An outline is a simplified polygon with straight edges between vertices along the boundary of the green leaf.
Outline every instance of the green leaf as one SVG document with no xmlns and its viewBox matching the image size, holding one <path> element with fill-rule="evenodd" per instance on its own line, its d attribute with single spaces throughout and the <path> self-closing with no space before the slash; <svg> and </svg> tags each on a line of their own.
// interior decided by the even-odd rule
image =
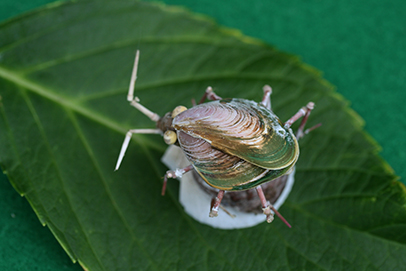
<svg viewBox="0 0 406 271">
<path fill-rule="evenodd" d="M 42 223 L 47 225 L 73 260 L 78 260 L 87 270 L 267 270 L 400 270 L 406 265 L 406 233 L 405 190 L 391 170 L 377 155 L 378 147 L 362 130 L 363 122 L 329 84 L 321 79 L 319 73 L 293 57 L 230 29 L 220 28 L 209 19 L 191 14 L 181 9 L 134 1 L 105 1 L 96 0 L 55 4 L 0 25 L 0 134 L 0 165 L 18 192 L 27 198 Z M 166 197 L 160 197 L 161 179 L 166 170 L 159 160 L 166 146 L 159 136 L 134 136 L 120 170 L 112 171 L 127 129 L 153 127 L 153 123 L 127 104 L 126 95 L 135 49 L 141 49 L 141 59 L 136 92 L 144 105 L 162 115 L 178 104 L 190 105 L 190 98 L 200 98 L 205 88 L 211 84 L 220 96 L 261 100 L 263 84 L 270 84 L 274 90 L 272 100 L 274 111 L 284 121 L 310 100 L 318 105 L 310 117 L 310 125 L 322 122 L 324 126 L 314 131 L 301 142 L 301 155 L 298 162 L 295 187 L 281 211 L 293 226 L 290 230 L 280 221 L 240 230 L 227 231 L 214 229 L 196 222 L 184 213 L 178 201 L 177 182 L 171 182 Z"/>
</svg>

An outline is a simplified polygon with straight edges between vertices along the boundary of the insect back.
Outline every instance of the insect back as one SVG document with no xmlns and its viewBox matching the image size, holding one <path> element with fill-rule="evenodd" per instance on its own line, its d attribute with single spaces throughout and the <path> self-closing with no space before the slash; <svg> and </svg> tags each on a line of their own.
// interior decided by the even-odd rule
<svg viewBox="0 0 406 271">
<path fill-rule="evenodd" d="M 178 132 L 178 140 L 187 157 L 194 167 L 208 184 L 218 189 L 235 191 L 254 188 L 261 183 L 271 180 L 286 173 L 296 162 L 299 154 L 298 142 L 289 128 L 287 132 L 281 125 L 279 119 L 262 105 L 249 100 L 239 99 L 228 99 L 215 101 L 198 105 L 176 116 L 173 121 L 173 126 Z"/>
</svg>

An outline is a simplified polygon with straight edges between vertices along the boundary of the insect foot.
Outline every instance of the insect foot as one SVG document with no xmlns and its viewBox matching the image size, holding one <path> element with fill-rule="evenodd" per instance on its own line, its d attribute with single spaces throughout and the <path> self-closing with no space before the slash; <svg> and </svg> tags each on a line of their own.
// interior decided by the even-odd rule
<svg viewBox="0 0 406 271">
<path fill-rule="evenodd" d="M 218 215 L 219 208 L 225 192 L 224 190 L 220 190 L 216 197 L 213 205 L 209 214 L 209 217 L 217 217 Z"/>
<path fill-rule="evenodd" d="M 266 216 L 266 220 L 269 224 L 270 223 L 274 220 L 274 217 L 271 211 L 271 209 L 269 205 L 267 207 L 263 208 L 262 207 L 263 212 Z"/>
<path fill-rule="evenodd" d="M 164 177 L 164 180 L 162 189 L 161 194 L 162 196 L 165 195 L 166 187 L 168 178 L 180 178 L 187 172 L 188 172 L 193 169 L 193 166 L 191 165 L 188 166 L 182 169 L 177 168 L 174 170 L 167 171 Z"/>
</svg>

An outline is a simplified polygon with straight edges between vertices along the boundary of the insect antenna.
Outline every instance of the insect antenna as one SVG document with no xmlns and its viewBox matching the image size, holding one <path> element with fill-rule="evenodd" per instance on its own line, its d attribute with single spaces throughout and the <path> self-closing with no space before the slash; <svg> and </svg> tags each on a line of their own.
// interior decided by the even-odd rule
<svg viewBox="0 0 406 271">
<path fill-rule="evenodd" d="M 138 49 L 136 52 L 130 83 L 128 92 L 127 99 L 130 103 L 130 105 L 134 107 L 148 117 L 153 121 L 156 122 L 160 119 L 159 115 L 151 111 L 139 103 L 140 100 L 136 96 L 134 99 L 134 90 L 135 84 L 137 77 L 139 58 L 140 53 Z M 120 151 L 119 157 L 116 165 L 115 170 L 119 170 L 118 169 L 122 161 L 129 144 L 131 138 L 133 134 L 162 134 L 162 131 L 159 129 L 130 129 L 127 133 Z"/>
<path fill-rule="evenodd" d="M 145 115 L 149 117 L 152 121 L 156 122 L 160 119 L 159 115 L 151 111 L 139 103 L 139 101 L 140 101 L 138 97 L 134 97 L 134 90 L 137 77 L 139 59 L 140 53 L 138 49 L 136 52 L 131 78 L 128 92 L 127 99 L 130 103 L 130 105 L 136 108 Z"/>
<path fill-rule="evenodd" d="M 134 97 L 134 90 L 135 84 L 137 77 L 138 66 L 139 60 L 140 51 L 138 50 L 137 49 L 134 61 L 134 63 L 131 78 L 129 87 L 129 91 L 127 96 L 127 100 L 130 102 L 133 101 Z"/>
<path fill-rule="evenodd" d="M 116 164 L 115 171 L 117 171 L 122 161 L 129 144 L 131 138 L 133 134 L 162 134 L 162 131 L 158 129 L 132 129 L 128 131 L 125 138 L 120 151 L 118 160 Z"/>
</svg>

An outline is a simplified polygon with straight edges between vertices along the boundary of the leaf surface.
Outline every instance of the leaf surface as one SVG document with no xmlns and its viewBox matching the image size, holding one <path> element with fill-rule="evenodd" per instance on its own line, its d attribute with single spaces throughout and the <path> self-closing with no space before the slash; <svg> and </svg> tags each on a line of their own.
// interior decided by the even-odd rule
<svg viewBox="0 0 406 271">
<path fill-rule="evenodd" d="M 363 122 L 329 84 L 321 79 L 319 73 L 291 56 L 233 30 L 221 28 L 205 17 L 193 15 L 182 9 L 135 1 L 98 1 L 94 0 L 54 4 L 0 25 L 0 134 L 0 163 L 16 190 L 27 198 L 42 223 L 47 225 L 73 260 L 77 260 L 89 270 L 268 270 L 401 270 L 406 264 L 406 234 L 405 189 L 377 154 L 378 146 L 362 130 Z M 131 128 L 153 128 L 153 123 L 127 104 L 126 95 L 135 49 L 142 50 L 136 92 L 144 105 L 161 115 L 180 104 L 190 106 L 192 98 L 199 99 L 207 86 L 211 84 L 220 96 L 261 100 L 262 86 L 269 83 L 273 88 L 272 101 L 274 112 L 285 121 L 310 100 L 318 105 L 310 117 L 310 125 L 322 122 L 324 126 L 314 131 L 301 142 L 301 153 L 296 172 L 296 184 L 281 211 L 294 227 L 289 230 L 280 220 L 248 229 L 228 231 L 218 230 L 199 224 L 185 214 L 177 200 L 177 182 L 171 182 L 166 197 L 160 197 L 162 178 L 166 170 L 159 160 L 166 147 L 159 136 L 134 135 L 120 170 L 113 170 L 126 131 Z"/>
</svg>

